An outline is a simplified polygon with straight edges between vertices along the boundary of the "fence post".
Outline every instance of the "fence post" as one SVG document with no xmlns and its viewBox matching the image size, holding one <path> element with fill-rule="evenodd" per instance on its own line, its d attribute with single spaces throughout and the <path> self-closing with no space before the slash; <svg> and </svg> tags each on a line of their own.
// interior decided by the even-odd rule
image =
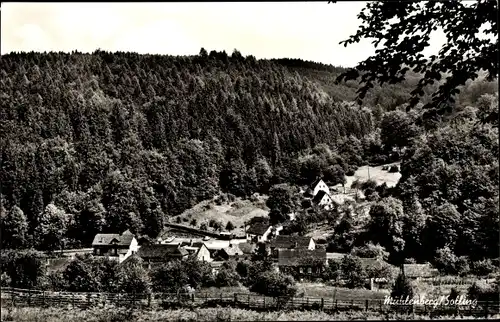
<svg viewBox="0 0 500 322">
<path fill-rule="evenodd" d="M 369 299 L 365 300 L 365 311 L 368 311 L 368 307 L 369 306 L 368 302 L 369 304 L 368 300 Z"/>
<path fill-rule="evenodd" d="M 485 318 L 488 318 L 488 307 L 489 301 L 487 300 L 485 304 Z"/>
<path fill-rule="evenodd" d="M 250 307 L 250 294 L 248 294 L 248 298 L 247 303 L 248 307 Z"/>
<path fill-rule="evenodd" d="M 72 298 L 71 302 L 72 304 L 72 308 L 75 308 L 75 295 L 76 294 L 72 293 L 71 298 Z"/>
<path fill-rule="evenodd" d="M 16 293 L 14 292 L 12 292 L 12 306 L 15 307 L 16 303 L 15 305 L 15 301 Z"/>
<path fill-rule="evenodd" d="M 42 306 L 45 306 L 46 302 L 46 298 L 45 291 L 42 291 Z"/>
<path fill-rule="evenodd" d="M 32 294 L 31 290 L 28 290 L 28 306 L 31 306 L 31 298 Z"/>
<path fill-rule="evenodd" d="M 321 298 L 321 310 L 325 309 L 324 308 L 324 298 Z"/>
<path fill-rule="evenodd" d="M 150 306 L 151 308 L 151 300 L 152 294 L 150 293 L 148 293 L 148 305 L 147 303 L 149 309 Z"/>
<path fill-rule="evenodd" d="M 223 301 L 223 293 L 220 293 L 220 303 L 224 302 Z"/>
<path fill-rule="evenodd" d="M 335 303 L 335 310 L 338 310 L 338 301 L 336 298 Z"/>
<path fill-rule="evenodd" d="M 354 301 L 352 298 L 351 303 L 351 310 L 354 306 Z"/>
<path fill-rule="evenodd" d="M 382 312 L 382 300 L 379 300 L 379 311 Z"/>
<path fill-rule="evenodd" d="M 234 303 L 233 301 L 234 305 L 236 305 L 237 301 L 237 295 L 238 294 L 234 293 Z"/>
</svg>

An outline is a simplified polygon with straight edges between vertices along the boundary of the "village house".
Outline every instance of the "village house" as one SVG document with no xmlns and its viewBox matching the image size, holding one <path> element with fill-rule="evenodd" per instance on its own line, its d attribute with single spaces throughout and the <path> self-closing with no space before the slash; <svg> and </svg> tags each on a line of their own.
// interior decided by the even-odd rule
<svg viewBox="0 0 500 322">
<path fill-rule="evenodd" d="M 422 278 L 432 278 L 440 275 L 438 269 L 432 267 L 432 265 L 428 263 L 424 263 L 426 264 L 403 264 L 403 268 L 405 276 L 406 277 L 410 279 L 413 279 L 418 280 Z"/>
<path fill-rule="evenodd" d="M 196 242 L 191 240 L 189 243 L 185 242 L 181 243 L 180 246 L 184 249 L 188 251 L 190 256 L 192 256 L 198 260 L 208 262 L 212 261 L 212 259 L 210 251 L 207 247 L 205 243 L 201 242 Z"/>
<path fill-rule="evenodd" d="M 240 248 L 238 244 L 230 244 L 229 246 L 221 249 L 216 252 L 214 257 L 217 259 L 222 260 L 237 260 L 244 257 L 245 254 L 243 252 Z"/>
<path fill-rule="evenodd" d="M 305 193 L 308 195 L 312 196 L 310 197 L 314 197 L 319 193 L 317 192 L 323 191 L 327 193 L 328 195 L 330 194 L 330 190 L 327 184 L 320 178 L 319 178 L 315 180 L 306 191 Z"/>
<path fill-rule="evenodd" d="M 137 253 L 138 249 L 139 249 L 137 240 L 131 232 L 128 230 L 120 234 L 97 234 L 94 239 L 92 243 L 93 252 L 94 256 L 102 256 L 107 257 L 113 260 L 116 260 L 120 263 L 133 254 Z"/>
<path fill-rule="evenodd" d="M 272 230 L 272 226 L 268 224 L 260 222 L 251 225 L 246 231 L 246 236 L 248 241 L 255 242 L 263 242 L 267 241 L 270 234 Z"/>
<path fill-rule="evenodd" d="M 256 244 L 246 242 L 244 243 L 239 243 L 238 246 L 240 250 L 241 250 L 243 254 L 240 258 L 246 260 L 252 259 L 251 258 L 252 254 L 254 253 L 256 248 Z"/>
<path fill-rule="evenodd" d="M 317 247 L 314 241 L 311 237 L 299 236 L 284 235 L 280 235 L 270 242 L 270 248 L 272 256 L 276 258 L 278 257 L 278 250 L 283 249 L 304 249 L 313 250 Z"/>
<path fill-rule="evenodd" d="M 278 257 L 277 270 L 282 273 L 289 274 L 296 277 L 307 277 L 311 278 L 315 277 L 319 277 L 327 264 L 326 251 L 322 249 L 316 249 L 312 250 L 304 249 L 278 249 Z"/>
<path fill-rule="evenodd" d="M 312 203 L 317 206 L 322 207 L 327 210 L 329 210 L 333 208 L 334 202 L 330 195 L 325 191 L 321 190 L 312 198 Z"/>
<path fill-rule="evenodd" d="M 146 267 L 150 269 L 153 266 L 160 265 L 169 261 L 174 260 L 186 260 L 189 255 L 189 251 L 180 246 L 180 244 L 152 244 L 150 245 L 145 245 L 140 248 L 137 254 L 138 257 L 142 258 Z"/>
</svg>

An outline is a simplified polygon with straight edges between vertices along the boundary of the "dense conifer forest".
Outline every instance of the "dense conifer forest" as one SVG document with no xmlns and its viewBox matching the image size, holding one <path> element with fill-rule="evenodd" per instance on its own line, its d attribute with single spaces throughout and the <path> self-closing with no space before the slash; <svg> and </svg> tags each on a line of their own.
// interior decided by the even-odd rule
<svg viewBox="0 0 500 322">
<path fill-rule="evenodd" d="M 424 241 L 430 254 L 419 254 L 426 258 L 434 256 L 434 249 L 449 247 L 457 256 L 473 255 L 479 258 L 498 256 L 498 124 L 484 116 L 498 104 L 497 83 L 478 80 L 467 84 L 454 104 L 453 112 L 445 115 L 430 115 L 419 106 L 407 113 L 405 107 L 419 75 L 411 75 L 401 84 L 374 87 L 360 107 L 353 103 L 358 85 L 353 81 L 336 85 L 333 80 L 345 69 L 296 59 L 258 60 L 235 51 L 231 54 L 201 49 L 200 55 L 181 57 L 98 51 L 91 53 L 15 53 L 2 56 L 0 63 L 1 197 L 3 247 L 47 250 L 88 245 L 97 232 L 119 232 L 129 229 L 136 234 L 155 237 L 169 218 L 222 191 L 246 198 L 256 192 L 267 193 L 272 185 L 282 183 L 307 184 L 319 175 L 353 172 L 357 167 L 366 164 L 382 164 L 402 157 L 402 182 L 373 208 L 372 231 L 387 231 L 387 236 L 367 236 L 395 253 L 406 242 L 407 257 L 417 257 Z M 435 87 L 429 86 L 423 100 L 428 100 Z M 408 152 L 399 155 L 403 147 Z"/>
</svg>

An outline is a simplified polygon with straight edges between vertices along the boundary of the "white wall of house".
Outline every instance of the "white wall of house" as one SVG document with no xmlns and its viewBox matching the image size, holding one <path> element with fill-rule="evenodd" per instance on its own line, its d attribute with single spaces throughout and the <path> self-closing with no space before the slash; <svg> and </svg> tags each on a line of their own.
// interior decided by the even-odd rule
<svg viewBox="0 0 500 322">
<path fill-rule="evenodd" d="M 323 206 L 325 208 L 323 209 L 329 210 L 331 209 L 333 205 L 333 201 L 331 197 L 328 195 L 324 195 L 320 202 L 318 204 L 319 206 Z"/>
<path fill-rule="evenodd" d="M 313 239 L 311 237 L 308 247 L 309 250 L 314 250 L 316 246 L 316 245 Z"/>
<path fill-rule="evenodd" d="M 207 247 L 203 245 L 199 250 L 196 257 L 198 260 L 208 262 L 212 261 L 212 259 L 210 255 L 210 252 Z"/>
<path fill-rule="evenodd" d="M 322 180 L 320 180 L 318 184 L 314 187 L 313 194 L 314 197 L 321 189 L 329 194 L 330 194 L 330 190 L 327 184 Z"/>
<path fill-rule="evenodd" d="M 119 261 L 120 263 L 124 261 L 126 259 L 133 254 L 137 253 L 138 249 L 138 242 L 135 237 L 134 237 L 131 242 L 130 246 L 126 254 L 119 254 Z"/>
<path fill-rule="evenodd" d="M 270 234 L 272 230 L 272 227 L 269 227 L 266 232 L 262 235 L 262 237 L 260 241 L 265 242 L 263 241 L 267 241 Z"/>
<path fill-rule="evenodd" d="M 272 226 L 270 226 L 263 235 L 259 235 L 248 233 L 247 234 L 247 240 L 250 241 L 254 239 L 255 238 L 257 238 L 257 241 L 260 242 L 264 242 L 268 240 L 269 234 L 270 234 L 272 230 Z"/>
</svg>

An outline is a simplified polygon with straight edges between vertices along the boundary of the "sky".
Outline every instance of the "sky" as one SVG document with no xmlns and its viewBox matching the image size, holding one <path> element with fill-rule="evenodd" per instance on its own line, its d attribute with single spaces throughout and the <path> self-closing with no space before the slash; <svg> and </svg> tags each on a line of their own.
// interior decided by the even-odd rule
<svg viewBox="0 0 500 322">
<path fill-rule="evenodd" d="M 356 17 L 366 2 L 340 2 L 339 3 L 305 2 L 252 2 L 164 3 L 1 3 L 1 55 L 13 51 L 69 51 L 92 52 L 98 48 L 108 51 L 131 51 L 141 53 L 176 55 L 194 55 L 199 53 L 200 49 L 225 51 L 230 55 L 235 48 L 245 55 L 253 55 L 257 58 L 299 58 L 339 66 L 350 67 L 374 54 L 375 50 L 369 39 L 346 47 L 338 43 L 355 33 L 361 22 Z M 436 53 L 444 42 L 444 35 L 438 35 L 431 39 L 430 53 Z"/>
</svg>

